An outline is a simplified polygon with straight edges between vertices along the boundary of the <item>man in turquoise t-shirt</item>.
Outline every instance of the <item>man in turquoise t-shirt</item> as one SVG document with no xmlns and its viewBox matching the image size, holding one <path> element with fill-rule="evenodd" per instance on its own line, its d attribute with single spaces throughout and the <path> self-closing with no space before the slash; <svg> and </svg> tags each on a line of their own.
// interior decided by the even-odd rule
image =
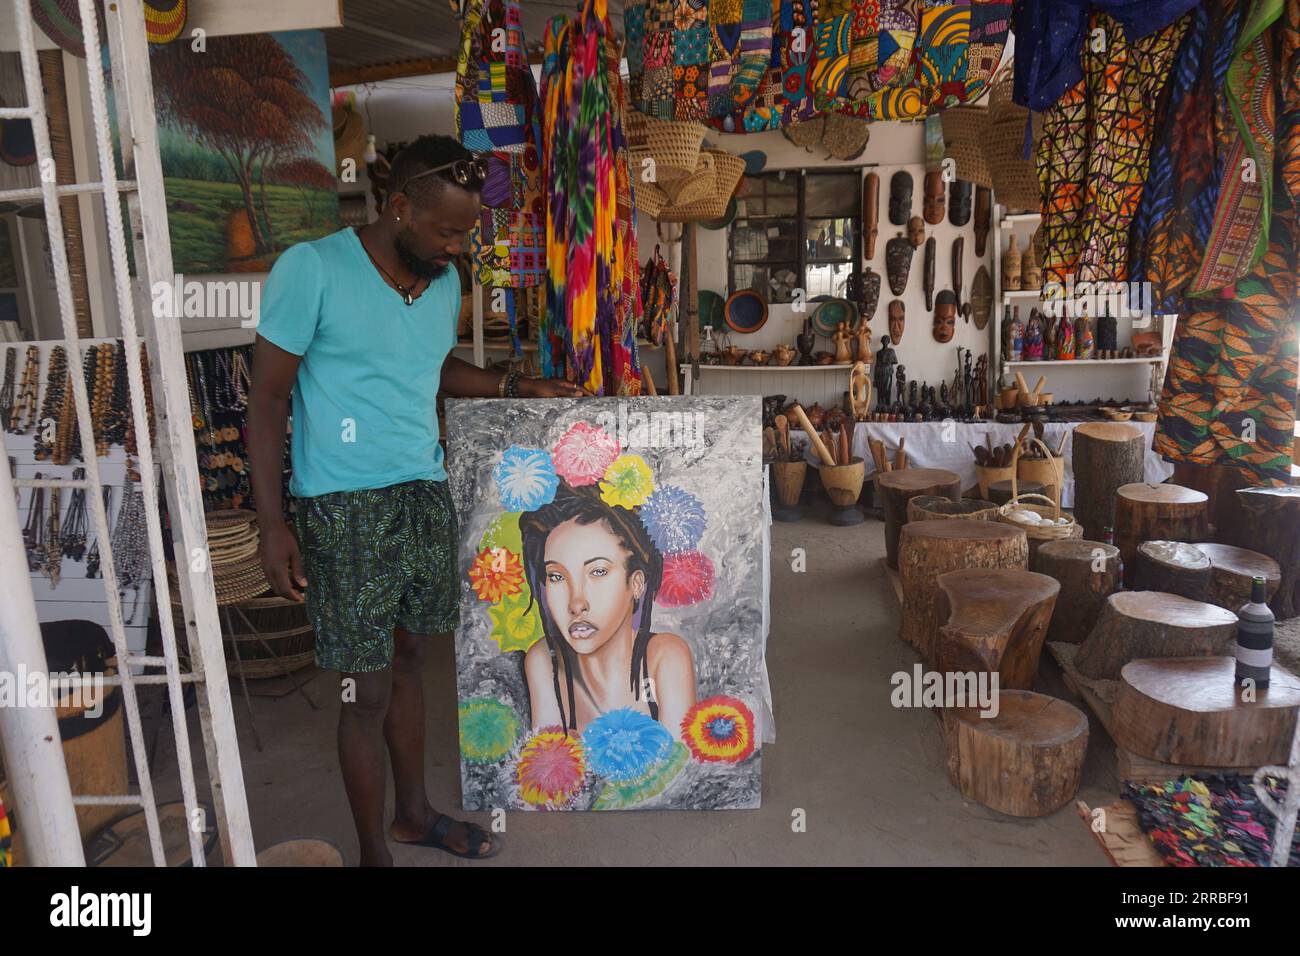
<svg viewBox="0 0 1300 956">
<path fill-rule="evenodd" d="M 426 136 L 402 150 L 391 163 L 389 200 L 377 221 L 287 249 L 265 282 L 249 405 L 248 444 L 265 574 L 278 594 L 305 603 L 316 633 L 317 666 L 337 670 L 346 681 L 338 730 L 338 756 L 359 839 L 361 865 L 392 865 L 383 826 L 385 788 L 383 750 L 387 743 L 396 787 L 396 819 L 388 831 L 397 842 L 436 847 L 469 859 L 495 855 L 500 844 L 481 828 L 434 811 L 424 783 L 424 715 L 421 675 L 426 637 L 454 630 L 458 618 L 457 526 L 447 487 L 435 407 L 438 390 L 461 396 L 572 397 L 586 393 L 574 384 L 482 370 L 453 356 L 461 294 L 458 272 L 449 267 L 478 218 L 485 166 L 451 138 Z M 296 500 L 296 533 L 284 522 L 280 492 L 283 443 L 292 402 L 292 493 Z"/>
</svg>

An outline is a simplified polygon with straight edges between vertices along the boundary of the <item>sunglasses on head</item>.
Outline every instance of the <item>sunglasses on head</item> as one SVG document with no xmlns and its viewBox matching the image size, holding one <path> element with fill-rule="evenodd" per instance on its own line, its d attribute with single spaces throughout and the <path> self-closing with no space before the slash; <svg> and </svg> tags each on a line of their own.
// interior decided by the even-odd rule
<svg viewBox="0 0 1300 956">
<path fill-rule="evenodd" d="M 457 184 L 463 187 L 478 189 L 485 183 L 488 175 L 487 161 L 477 156 L 468 160 L 458 160 L 420 172 L 408 178 L 399 191 L 404 191 L 409 183 L 419 178 L 436 174 L 450 172 L 450 178 Z"/>
</svg>

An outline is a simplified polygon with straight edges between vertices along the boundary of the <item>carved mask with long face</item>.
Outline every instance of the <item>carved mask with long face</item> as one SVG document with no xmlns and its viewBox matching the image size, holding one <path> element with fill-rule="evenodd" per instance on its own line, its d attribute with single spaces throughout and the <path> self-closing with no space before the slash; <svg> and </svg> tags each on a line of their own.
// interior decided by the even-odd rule
<svg viewBox="0 0 1300 956">
<path fill-rule="evenodd" d="M 943 290 L 938 294 L 933 318 L 933 338 L 940 343 L 949 343 L 954 336 L 957 307 L 956 295 L 950 290 Z"/>
</svg>

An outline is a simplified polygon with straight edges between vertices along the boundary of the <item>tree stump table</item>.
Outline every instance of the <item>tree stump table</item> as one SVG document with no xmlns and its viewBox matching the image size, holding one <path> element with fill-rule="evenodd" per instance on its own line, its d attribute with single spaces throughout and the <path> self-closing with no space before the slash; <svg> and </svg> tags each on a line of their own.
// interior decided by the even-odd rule
<svg viewBox="0 0 1300 956">
<path fill-rule="evenodd" d="M 909 500 L 906 507 L 907 521 L 968 519 L 969 520 L 996 520 L 997 507 L 984 499 L 962 498 L 958 500 L 937 496 L 919 496 Z"/>
<path fill-rule="evenodd" d="M 1137 591 L 1160 591 L 1179 595 L 1198 601 L 1207 601 L 1212 570 L 1210 559 L 1196 545 L 1172 541 L 1145 541 L 1138 546 L 1133 577 L 1133 589 Z"/>
<path fill-rule="evenodd" d="M 889 568 L 898 569 L 898 548 L 901 529 L 907 524 L 907 505 L 911 499 L 920 496 L 941 496 L 955 501 L 961 499 L 961 482 L 958 474 L 940 469 L 906 468 L 901 470 L 876 474 L 876 487 L 885 522 L 886 558 Z"/>
<path fill-rule="evenodd" d="M 1281 583 L 1280 567 L 1276 561 L 1264 554 L 1251 550 L 1230 545 L 1207 542 L 1201 542 L 1196 545 L 1209 559 L 1211 566 L 1207 601 L 1234 612 L 1240 610 L 1250 599 L 1254 577 L 1259 576 L 1265 578 L 1267 599 L 1271 602 Z"/>
<path fill-rule="evenodd" d="M 1074 482 L 1074 511 L 1077 519 L 1084 528 L 1084 538 L 1094 540 L 1103 540 L 1105 527 L 1115 527 L 1115 495 L 1120 486 L 1143 481 L 1145 448 L 1142 430 L 1120 423 L 1097 422 L 1080 425 L 1072 431 L 1072 466 Z"/>
<path fill-rule="evenodd" d="M 1035 679 L 1043 643 L 1061 588 L 1055 579 L 1028 570 L 968 568 L 944 573 L 937 578 L 938 598 L 937 609 L 940 622 L 935 647 L 937 669 L 946 673 L 998 673 L 1000 689 L 1030 689 Z"/>
<path fill-rule="evenodd" d="M 1208 498 L 1204 493 L 1176 485 L 1139 482 L 1121 486 L 1116 492 L 1115 511 L 1115 542 L 1120 549 L 1127 578 L 1135 568 L 1137 546 L 1143 542 L 1153 540 L 1194 542 L 1208 537 Z"/>
<path fill-rule="evenodd" d="M 1280 567 L 1280 584 L 1269 605 L 1280 621 L 1300 615 L 1300 486 L 1239 489 L 1236 493 L 1247 516 L 1249 527 L 1241 539 L 1275 560 Z"/>
<path fill-rule="evenodd" d="M 1064 539 L 1044 542 L 1031 557 L 1030 566 L 1032 570 L 1056 579 L 1060 585 L 1060 592 L 1047 634 L 1048 641 L 1078 644 L 1090 633 L 1107 598 L 1119 588 L 1119 550 L 1114 545 L 1083 539 Z"/>
<path fill-rule="evenodd" d="M 1116 744 L 1142 756 L 1169 763 L 1214 767 L 1254 767 L 1287 762 L 1300 708 L 1300 679 L 1275 663 L 1268 687 L 1255 690 L 1251 701 L 1235 683 L 1235 658 L 1219 656 L 1132 661 L 1124 666 L 1112 721 L 1112 731 Z"/>
<path fill-rule="evenodd" d="M 1235 639 L 1237 615 L 1217 606 L 1162 592 L 1142 591 L 1120 591 L 1108 597 L 1089 636 L 1081 643 L 1073 664 L 1081 675 L 1089 678 L 1118 680 L 1124 665 L 1134 659 L 1222 655 L 1230 649 Z"/>
<path fill-rule="evenodd" d="M 1004 690 L 999 697 L 999 711 L 995 717 L 981 717 L 979 708 L 950 708 L 943 711 L 950 780 L 963 795 L 1001 813 L 1019 817 L 1038 817 L 1048 815 L 1068 803 L 1079 790 L 1087 744 L 1089 722 L 1082 711 L 1065 701 L 1025 690 Z"/>
<path fill-rule="evenodd" d="M 947 572 L 972 567 L 1025 569 L 1029 550 L 1024 532 L 1003 523 L 984 521 L 950 520 L 913 522 L 903 527 L 900 539 L 900 578 L 903 594 L 901 638 L 918 651 L 927 664 L 933 661 L 933 644 L 941 620 L 939 616 L 937 577 Z"/>
</svg>

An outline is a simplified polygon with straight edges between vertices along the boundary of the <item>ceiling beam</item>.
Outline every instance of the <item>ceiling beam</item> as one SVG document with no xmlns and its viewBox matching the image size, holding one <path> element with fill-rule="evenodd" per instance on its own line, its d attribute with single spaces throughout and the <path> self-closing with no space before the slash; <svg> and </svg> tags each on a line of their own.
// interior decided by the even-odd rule
<svg viewBox="0 0 1300 956">
<path fill-rule="evenodd" d="M 445 47 L 430 43 L 359 22 L 355 18 L 344 23 L 345 30 L 353 31 L 436 56 L 443 57 L 450 55 L 453 51 Z"/>
</svg>

